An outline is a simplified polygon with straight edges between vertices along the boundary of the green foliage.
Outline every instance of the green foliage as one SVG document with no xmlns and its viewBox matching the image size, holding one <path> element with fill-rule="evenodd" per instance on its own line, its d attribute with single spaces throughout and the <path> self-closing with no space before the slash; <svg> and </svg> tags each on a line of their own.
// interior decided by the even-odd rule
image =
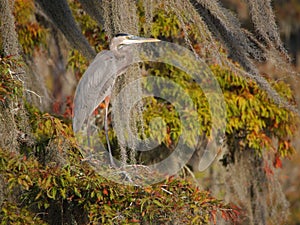
<svg viewBox="0 0 300 225">
<path fill-rule="evenodd" d="M 17 60 L 10 56 L 6 57 L 1 57 L 0 55 L 0 75 L 1 73 L 0 82 L 0 102 L 5 105 L 6 104 L 11 100 L 16 98 L 22 96 L 22 85 L 20 81 L 14 78 L 15 74 L 16 75 L 14 71 L 20 64 Z"/>
<path fill-rule="evenodd" d="M 286 109 L 282 108 L 271 101 L 265 92 L 261 90 L 257 84 L 251 81 L 247 81 L 239 76 L 233 73 L 228 69 L 213 64 L 211 69 L 218 81 L 223 92 L 226 104 L 227 117 L 226 134 L 227 143 L 232 152 L 239 150 L 254 149 L 259 156 L 265 150 L 271 150 L 277 152 L 280 156 L 285 157 L 289 156 L 295 151 L 290 142 L 290 138 L 297 127 L 297 116 L 293 113 Z M 144 104 L 145 110 L 143 115 L 145 123 L 144 131 L 147 136 L 155 137 L 156 141 L 170 148 L 176 144 L 181 134 L 181 123 L 178 114 L 172 104 L 160 99 L 147 99 Z M 199 86 L 186 74 L 171 66 L 158 64 L 153 64 L 148 70 L 148 73 L 154 76 L 162 77 L 172 80 L 182 87 L 196 105 L 199 124 L 200 128 L 198 135 L 204 134 L 208 135 L 211 127 L 211 117 L 209 111 L 209 106 L 204 94 Z M 291 90 L 288 85 L 283 82 L 276 82 L 272 84 L 280 94 L 291 101 L 293 100 Z M 162 118 L 165 124 L 153 124 L 158 127 L 151 127 L 151 121 L 156 118 Z M 152 88 L 160 87 L 160 80 L 155 84 L 151 83 L 151 86 L 144 85 L 151 94 Z M 186 135 L 192 139 L 186 139 L 185 142 L 188 146 L 194 144 L 193 135 Z M 176 90 L 165 89 L 161 92 L 166 92 L 170 95 L 176 96 Z M 195 121 L 189 121 L 187 116 L 192 132 L 195 125 Z M 274 141 L 274 138 L 279 141 L 277 145 Z M 113 134 L 109 136 L 116 138 Z M 192 115 L 193 112 L 186 112 Z"/>
<path fill-rule="evenodd" d="M 88 223 L 95 224 L 134 224 L 138 223 L 155 224 L 170 224 L 176 220 L 186 224 L 193 220 L 193 224 L 207 224 L 214 219 L 216 212 L 220 213 L 228 220 L 237 220 L 238 212 L 235 208 L 211 197 L 208 192 L 201 192 L 188 181 L 175 179 L 169 179 L 162 183 L 153 186 L 145 187 L 122 186 L 105 179 L 100 176 L 85 163 L 81 163 L 79 158 L 75 154 L 72 163 L 62 167 L 52 166 L 49 164 L 45 167 L 40 164 L 34 157 L 27 158 L 27 157 L 14 154 L 10 154 L 1 150 L 0 153 L 0 171 L 8 185 L 8 190 L 13 192 L 17 187 L 21 189 L 19 198 L 22 203 L 17 207 L 8 202 L 3 205 L 1 213 L 1 221 L 11 221 L 11 224 L 26 224 L 29 220 L 31 224 L 36 224 L 32 222 L 42 219 L 47 222 L 53 221 L 51 213 L 58 207 L 64 215 L 55 215 L 58 217 L 57 224 L 60 221 L 69 221 L 66 217 L 71 215 L 79 221 L 79 218 L 85 218 L 85 221 L 79 224 L 84 224 Z M 7 210 L 11 208 L 14 210 Z"/>
<path fill-rule="evenodd" d="M 238 75 L 233 73 L 229 68 L 223 68 L 217 65 L 211 65 L 210 68 L 216 77 L 223 92 L 227 108 L 227 118 L 226 135 L 227 143 L 232 152 L 237 150 L 254 149 L 260 155 L 262 151 L 267 150 L 277 151 L 280 156 L 285 157 L 290 155 L 295 151 L 290 142 L 290 139 L 297 126 L 298 120 L 296 115 L 288 110 L 277 105 L 270 100 L 265 92 L 261 90 L 257 84 L 252 81 L 248 81 Z M 184 88 L 196 105 L 198 112 L 198 118 L 200 122 L 200 133 L 208 133 L 210 126 L 209 108 L 204 95 L 200 88 L 191 80 L 187 74 L 170 66 L 165 66 L 157 65 L 148 71 L 151 75 L 164 77 L 173 81 L 177 84 Z M 166 119 L 166 123 L 169 131 L 166 135 L 165 139 L 159 138 L 167 147 L 170 143 L 174 143 L 179 136 L 180 124 L 179 119 L 173 108 L 169 105 L 164 105 L 161 101 L 156 99 L 150 102 L 145 113 L 145 121 L 149 121 L 154 117 L 159 116 Z M 155 12 L 156 16 L 151 30 L 154 36 L 173 41 L 180 43 L 184 42 L 181 29 L 178 22 L 178 18 L 172 14 L 168 14 L 162 9 Z M 274 82 L 267 78 L 281 96 L 293 103 L 293 97 L 290 87 L 282 81 Z M 189 28 L 190 38 L 196 36 L 191 25 Z M 279 141 L 277 145 L 273 142 L 274 138 Z M 141 21 L 144 21 L 143 14 L 141 12 Z M 193 48 L 197 51 L 197 43 Z M 195 121 L 190 121 L 192 126 Z M 173 140 L 170 136 L 175 137 Z M 192 39 L 192 43 L 196 42 Z M 165 91 L 170 92 L 170 90 Z"/>
<path fill-rule="evenodd" d="M 30 0 L 16 0 L 14 6 L 14 13 L 16 21 L 16 30 L 17 28 L 19 42 L 22 47 L 24 54 L 31 56 L 34 50 L 35 49 L 41 46 L 46 46 L 46 41 L 47 31 L 45 28 L 35 21 L 34 14 L 35 10 L 34 1 Z"/>
<path fill-rule="evenodd" d="M 295 114 L 286 109 L 282 108 L 271 101 L 265 92 L 261 90 L 257 84 L 251 81 L 247 81 L 228 70 L 221 69 L 218 65 L 210 67 L 216 76 L 223 91 L 227 105 L 227 112 L 228 120 L 226 133 L 230 146 L 241 150 L 250 148 L 255 150 L 259 153 L 264 150 L 275 150 L 282 156 L 287 156 L 294 152 L 293 148 L 289 143 L 288 139 L 296 129 L 296 124 L 297 118 Z M 273 85 L 276 90 L 284 97 L 292 101 L 292 95 L 291 90 L 288 85 L 283 82 L 274 82 Z M 276 138 L 279 142 L 277 148 L 271 138 Z"/>
<path fill-rule="evenodd" d="M 106 37 L 105 33 L 99 25 L 84 11 L 83 11 L 79 2 L 75 0 L 69 0 L 69 4 L 73 14 L 75 18 L 78 22 L 83 33 L 85 35 L 89 42 L 95 49 L 98 52 L 108 48 L 107 35 Z"/>
<path fill-rule="evenodd" d="M 296 129 L 297 117 L 294 113 L 277 105 L 270 100 L 265 92 L 261 90 L 257 84 L 251 81 L 247 81 L 239 76 L 233 73 L 228 69 L 213 64 L 211 69 L 218 81 L 223 92 L 226 104 L 227 117 L 226 134 L 226 139 L 232 156 L 235 151 L 240 151 L 250 149 L 255 149 L 257 154 L 261 155 L 262 151 L 269 150 L 277 152 L 278 155 L 284 157 L 290 156 L 295 151 L 289 140 Z M 180 119 L 175 109 L 171 104 L 159 99 L 148 99 L 145 108 L 144 116 L 145 124 L 145 131 L 146 135 L 156 137 L 157 141 L 171 148 L 176 144 L 181 134 L 181 126 Z M 201 89 L 188 75 L 170 66 L 156 65 L 148 70 L 149 74 L 170 79 L 180 85 L 194 102 L 196 105 L 200 128 L 199 135 L 204 134 L 209 135 L 209 131 L 211 126 L 211 119 L 209 111 L 209 106 Z M 277 82 L 272 84 L 280 94 L 291 101 L 293 100 L 291 90 L 288 85 L 283 82 Z M 152 120 L 157 117 L 162 118 L 167 126 L 166 132 L 159 128 L 154 129 L 150 125 Z M 177 95 L 169 89 L 161 91 L 166 91 L 170 95 Z M 188 145 L 194 141 L 188 139 L 184 140 Z M 191 128 L 195 125 L 195 121 L 189 121 Z M 154 85 L 160 87 L 159 83 Z M 274 139 L 278 140 L 277 145 Z M 186 135 L 192 138 L 192 135 Z"/>
<path fill-rule="evenodd" d="M 238 216 L 238 211 L 230 205 L 224 203 L 211 197 L 209 193 L 200 191 L 188 181 L 177 179 L 169 179 L 164 182 L 151 187 L 122 186 L 102 177 L 81 159 L 70 125 L 46 113 L 42 113 L 27 103 L 26 107 L 35 141 L 34 145 L 20 149 L 23 154 L 9 153 L 0 149 L 0 173 L 6 185 L 7 183 L 8 196 L 18 193 L 16 202 L 9 198 L 5 200 L 0 213 L 0 220 L 14 224 L 62 224 L 71 224 L 75 221 L 79 224 L 161 224 L 171 224 L 175 221 L 182 223 L 207 224 L 214 219 L 217 213 L 224 216 L 227 220 L 232 221 L 236 220 Z M 62 162 L 58 156 L 64 156 Z M 174 211 L 179 212 L 174 215 Z"/>
<path fill-rule="evenodd" d="M 172 13 L 168 13 L 164 10 L 160 10 L 162 11 L 158 11 L 155 18 L 153 26 L 151 28 L 151 33 L 154 37 L 159 38 L 159 37 L 170 38 L 174 39 L 176 37 L 180 36 L 180 32 L 181 32 L 180 28 L 180 24 L 177 17 Z M 162 7 L 163 7 L 163 3 L 160 3 Z"/>
<path fill-rule="evenodd" d="M 107 49 L 109 44 L 107 40 L 107 37 L 101 27 L 87 14 L 83 11 L 79 2 L 75 0 L 69 0 L 70 7 L 75 18 L 79 24 L 82 31 L 85 36 L 91 45 L 95 48 L 96 52 L 99 52 L 105 49 Z M 87 60 L 76 50 L 72 49 L 69 53 L 68 62 L 68 67 L 74 70 L 77 78 L 79 79 L 87 68 L 88 64 Z"/>
<path fill-rule="evenodd" d="M 84 72 L 87 68 L 88 66 L 88 62 L 85 57 L 81 54 L 80 53 L 79 51 L 75 50 L 71 50 L 70 52 L 69 50 L 68 63 L 68 67 L 72 69 L 74 72 L 76 76 L 77 80 L 79 80 L 81 76 L 82 76 Z"/>
<path fill-rule="evenodd" d="M 5 202 L 2 206 L 0 214 L 1 221 L 0 225 L 8 225 L 6 224 L 15 225 L 21 225 L 25 224 L 40 225 L 46 225 L 46 223 L 42 221 L 39 217 L 36 216 L 25 207 L 21 208 L 14 204 L 7 202 Z"/>
<path fill-rule="evenodd" d="M 63 154 L 65 150 L 70 149 L 75 149 L 77 146 L 70 123 L 65 123 L 59 119 L 47 113 L 42 113 L 37 109 L 28 103 L 25 104 L 25 105 L 31 125 L 31 127 L 35 141 L 34 145 L 29 147 L 21 148 L 21 152 L 27 156 L 35 156 L 45 165 L 49 161 L 53 160 L 55 153 L 53 152 L 54 148 L 58 153 Z"/>
<path fill-rule="evenodd" d="M 185 140 L 186 144 L 192 147 L 195 142 L 193 136 L 193 132 L 196 128 L 196 121 L 193 121 L 193 118 L 198 117 L 199 125 L 198 136 L 204 133 L 208 134 L 211 126 L 210 122 L 211 118 L 209 111 L 209 106 L 204 94 L 199 86 L 189 75 L 172 66 L 156 63 L 152 63 L 148 69 L 148 73 L 154 76 L 166 78 L 178 84 L 191 99 L 198 110 L 196 112 L 185 110 L 185 119 L 189 125 L 190 129 L 185 132 L 191 132 L 191 134 L 185 135 L 189 138 Z M 146 109 L 144 113 L 145 127 L 145 131 L 146 135 L 150 136 L 150 132 L 153 137 L 157 137 L 157 141 L 164 144 L 169 147 L 174 145 L 178 140 L 181 134 L 181 119 L 172 103 L 168 103 L 161 99 L 147 99 L 145 106 Z M 163 89 L 163 83 L 166 81 L 158 79 L 156 82 L 151 82 L 151 84 L 145 84 L 144 88 L 150 93 L 155 89 L 160 88 L 162 95 L 169 96 L 174 96 L 178 95 L 178 91 L 176 88 L 172 89 Z M 157 117 L 159 117 L 163 119 L 168 130 L 164 133 L 160 128 L 151 127 L 151 120 Z M 184 101 L 180 103 L 184 103 Z"/>
</svg>

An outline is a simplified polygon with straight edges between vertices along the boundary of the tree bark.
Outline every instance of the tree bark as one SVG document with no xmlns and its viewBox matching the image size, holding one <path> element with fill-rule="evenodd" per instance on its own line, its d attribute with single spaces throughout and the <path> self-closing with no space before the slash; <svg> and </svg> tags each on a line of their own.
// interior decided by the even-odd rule
<svg viewBox="0 0 300 225">
<path fill-rule="evenodd" d="M 13 3 L 14 5 L 14 0 L 1 0 L 0 9 L 0 18 L 1 22 L 0 26 L 0 30 L 2 41 L 2 48 L 5 55 L 6 56 L 19 56 L 20 52 L 19 44 L 18 40 L 18 36 L 15 29 L 15 22 L 14 17 L 12 13 Z"/>
<path fill-rule="evenodd" d="M 81 52 L 88 60 L 92 60 L 96 55 L 96 53 L 83 35 L 81 31 L 77 25 L 75 20 L 70 9 L 66 0 L 51 0 L 53 1 L 45 0 L 36 0 L 36 1 L 56 27 L 61 31 L 69 42 L 73 47 Z"/>
</svg>

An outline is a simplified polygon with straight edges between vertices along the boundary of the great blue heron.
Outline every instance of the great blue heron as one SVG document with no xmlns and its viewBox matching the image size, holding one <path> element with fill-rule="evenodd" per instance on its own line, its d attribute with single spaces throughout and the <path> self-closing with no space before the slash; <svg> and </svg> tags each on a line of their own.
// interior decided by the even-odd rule
<svg viewBox="0 0 300 225">
<path fill-rule="evenodd" d="M 156 42 L 160 41 L 159 39 L 138 37 L 133 35 L 125 34 L 117 34 L 112 40 L 110 44 L 110 51 L 107 50 L 101 51 L 90 65 L 84 74 L 77 87 L 74 99 L 74 109 L 73 128 L 74 132 L 78 132 L 85 120 L 97 107 L 105 98 L 111 94 L 114 83 L 117 77 L 126 71 L 130 57 L 131 52 L 129 46 L 133 44 L 152 42 Z"/>
<path fill-rule="evenodd" d="M 145 38 L 127 34 L 117 34 L 112 40 L 110 44 L 110 51 L 106 50 L 102 51 L 99 53 L 83 75 L 77 87 L 74 99 L 74 106 L 73 129 L 75 133 L 81 129 L 84 122 L 93 112 L 104 99 L 106 104 L 105 131 L 107 137 L 107 110 L 109 102 L 106 97 L 110 96 L 112 91 L 113 86 L 117 77 L 126 71 L 132 59 L 131 50 L 132 50 L 131 46 L 134 44 L 139 44 L 149 42 L 157 42 L 161 40 L 153 38 Z M 108 141 L 108 146 L 110 157 L 112 156 Z"/>
</svg>

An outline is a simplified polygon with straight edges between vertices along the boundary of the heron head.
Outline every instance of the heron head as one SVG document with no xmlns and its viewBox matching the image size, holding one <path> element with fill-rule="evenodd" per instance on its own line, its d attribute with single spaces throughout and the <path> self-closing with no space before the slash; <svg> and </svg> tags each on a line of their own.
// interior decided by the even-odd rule
<svg viewBox="0 0 300 225">
<path fill-rule="evenodd" d="M 110 49 L 111 51 L 115 51 L 116 53 L 126 48 L 126 46 L 133 45 L 131 44 L 136 44 L 152 42 L 158 42 L 161 40 L 153 38 L 148 38 L 140 37 L 133 35 L 123 33 L 119 33 L 113 38 L 110 44 Z"/>
</svg>

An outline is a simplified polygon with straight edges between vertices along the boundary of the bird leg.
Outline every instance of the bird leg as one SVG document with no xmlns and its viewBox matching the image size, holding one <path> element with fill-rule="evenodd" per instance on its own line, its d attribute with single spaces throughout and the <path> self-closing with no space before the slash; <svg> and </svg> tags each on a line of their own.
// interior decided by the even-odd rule
<svg viewBox="0 0 300 225">
<path fill-rule="evenodd" d="M 109 155 L 110 162 L 112 167 L 117 168 L 116 164 L 115 163 L 113 158 L 111 149 L 109 141 L 108 132 L 108 110 L 110 99 L 110 98 L 108 95 L 105 99 L 105 115 L 104 126 L 106 138 L 107 144 Z M 119 174 L 123 174 L 124 176 L 124 180 L 126 180 L 131 183 L 133 183 L 133 182 L 130 175 L 125 171 L 120 171 Z"/>
<path fill-rule="evenodd" d="M 116 167 L 116 164 L 114 162 L 111 149 L 109 140 L 108 131 L 108 110 L 110 99 L 110 98 L 108 95 L 105 99 L 105 116 L 104 125 L 105 133 L 107 144 L 109 155 L 110 162 L 113 167 Z"/>
</svg>

